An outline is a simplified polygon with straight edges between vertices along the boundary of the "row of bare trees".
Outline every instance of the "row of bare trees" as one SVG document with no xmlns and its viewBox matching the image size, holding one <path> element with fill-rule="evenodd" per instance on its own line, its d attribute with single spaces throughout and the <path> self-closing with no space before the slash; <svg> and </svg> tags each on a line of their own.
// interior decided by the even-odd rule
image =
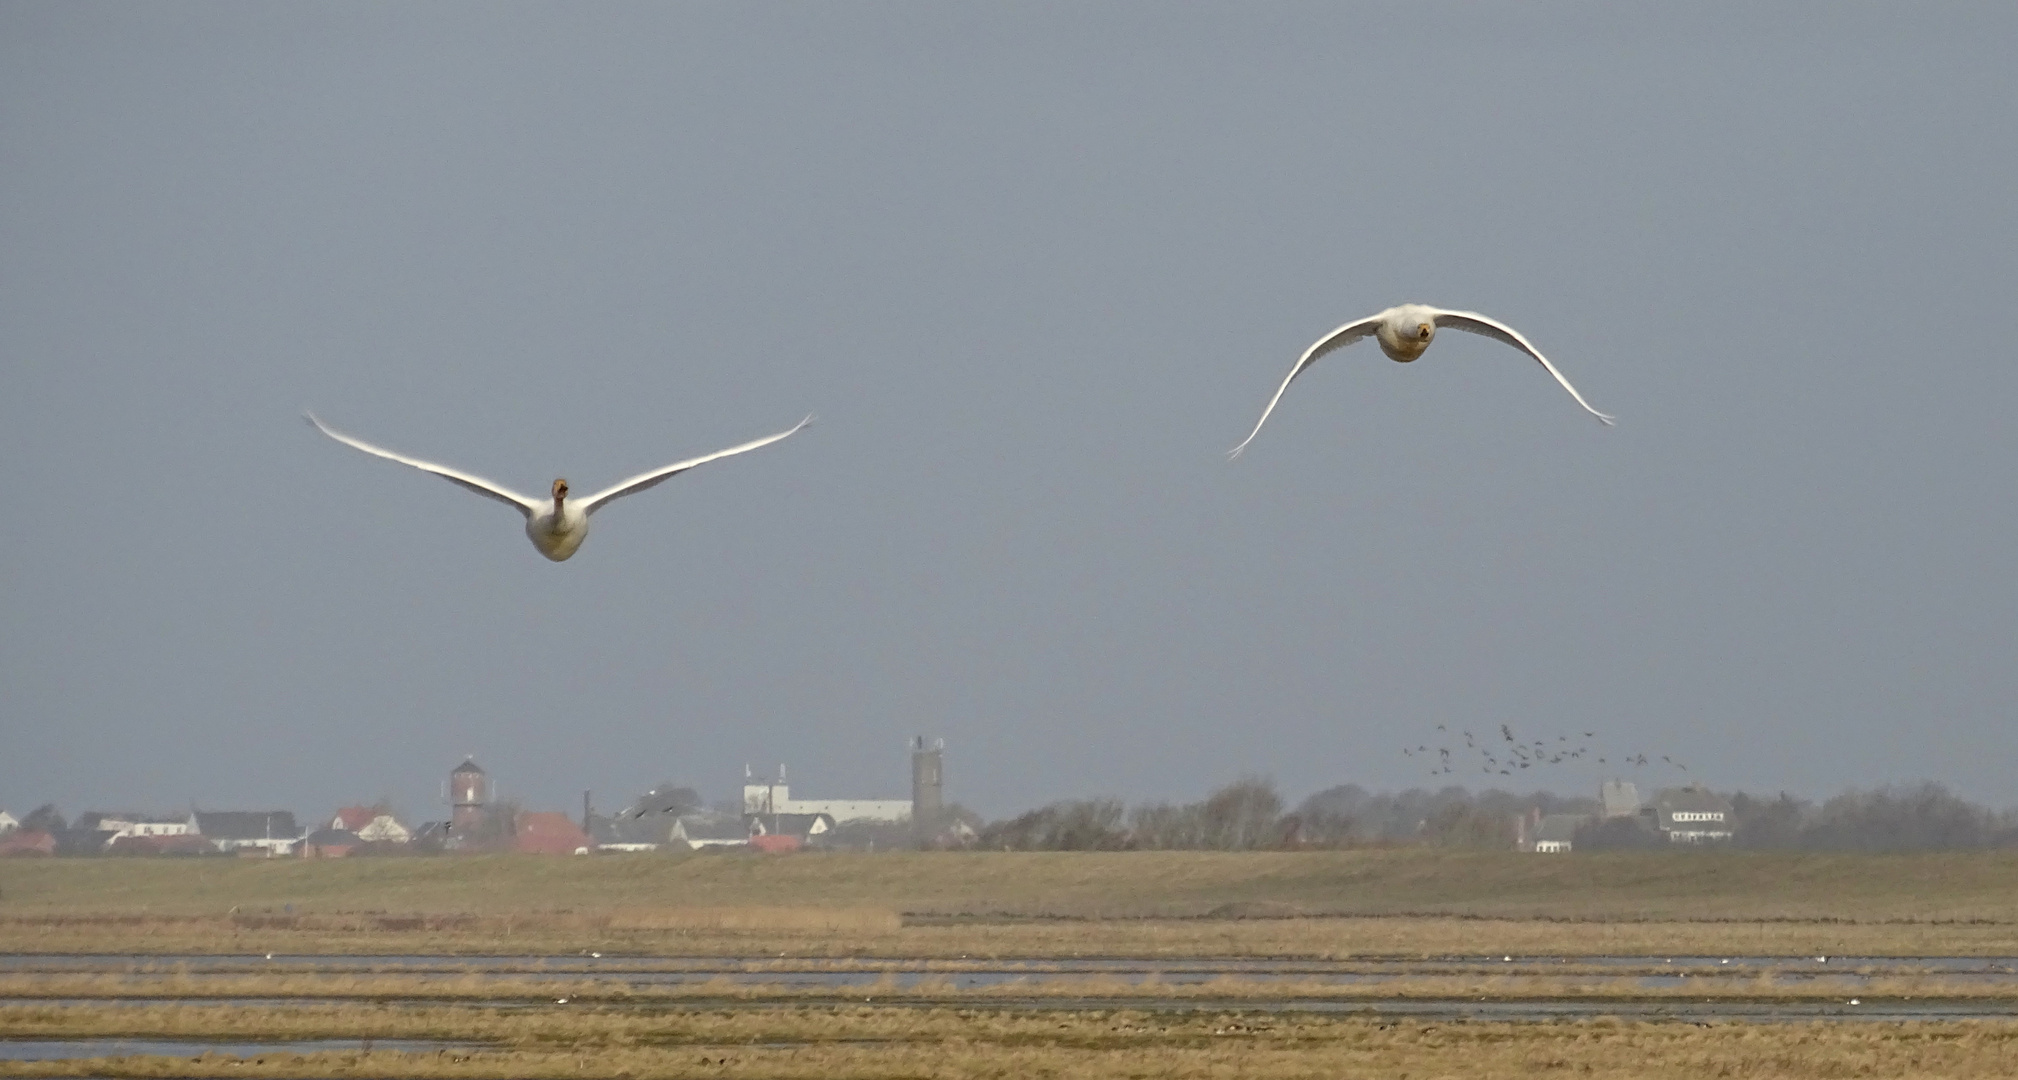
<svg viewBox="0 0 2018 1080">
<path fill-rule="evenodd" d="M 1160 803 L 1127 808 L 1119 801 L 1106 798 L 1057 802 L 983 828 L 976 847 L 1004 850 L 1085 850 L 1174 849 L 1247 850 L 1282 846 L 1284 839 L 1283 801 L 1269 780 L 1244 778 L 1215 791 L 1202 802 L 1179 805 Z"/>
<path fill-rule="evenodd" d="M 1310 796 L 1291 811 L 1269 780 L 1249 777 L 1228 784 L 1197 803 L 1126 805 L 1119 800 L 1100 798 L 1056 802 L 986 826 L 974 846 L 995 850 L 1240 850 L 1407 845 L 1507 849 L 1514 845 L 1516 820 L 1529 812 L 1591 814 L 1592 822 L 1577 834 L 1576 850 L 1666 847 L 1666 842 L 1644 817 L 1599 819 L 1597 800 L 1546 793 L 1472 792 L 1460 786 L 1375 793 L 1355 785 L 1341 785 Z M 1819 803 L 1787 796 L 1761 797 L 1740 792 L 1731 796 L 1735 847 L 1764 850 L 1861 851 L 1963 850 L 2018 847 L 2018 812 L 1996 810 L 1966 801 L 1936 782 L 1844 793 Z"/>
<path fill-rule="evenodd" d="M 1351 784 L 1312 795 L 1291 812 L 1270 780 L 1248 776 L 1214 791 L 1202 801 L 1184 804 L 1154 803 L 1129 807 L 1114 799 L 1069 800 L 1053 803 L 985 827 L 976 846 L 995 850 L 1249 850 L 1306 847 L 1337 847 L 1387 843 L 1427 843 L 1451 846 L 1506 847 L 1512 843 L 1514 817 L 1540 802 L 1549 813 L 1593 802 L 1491 791 L 1473 794 L 1462 788 L 1373 794 Z"/>
</svg>

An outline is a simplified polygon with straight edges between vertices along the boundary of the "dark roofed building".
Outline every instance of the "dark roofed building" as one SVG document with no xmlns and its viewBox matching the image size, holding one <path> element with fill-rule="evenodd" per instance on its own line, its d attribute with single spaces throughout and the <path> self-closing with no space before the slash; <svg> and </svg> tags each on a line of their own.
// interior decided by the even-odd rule
<svg viewBox="0 0 2018 1080">
<path fill-rule="evenodd" d="M 106 847 L 108 853 L 125 855 L 215 855 L 217 850 L 201 836 L 189 833 L 158 834 L 128 834 L 115 836 Z"/>
<path fill-rule="evenodd" d="M 1660 833 L 1673 843 L 1717 843 L 1733 839 L 1732 806 L 1728 800 L 1699 786 L 1687 786 L 1659 791 L 1642 811 Z"/>
<path fill-rule="evenodd" d="M 1573 850 L 1573 837 L 1578 829 L 1592 820 L 1591 816 L 1578 814 L 1550 814 L 1541 817 L 1539 825 L 1533 833 L 1532 850 L 1537 853 L 1567 853 Z"/>
<path fill-rule="evenodd" d="M 771 835 L 796 837 L 804 843 L 832 830 L 836 823 L 830 815 L 825 813 L 786 813 L 762 816 L 753 819 L 750 828 L 752 835 Z"/>
<path fill-rule="evenodd" d="M 345 830 L 325 828 L 317 830 L 302 840 L 298 848 L 301 858 L 331 858 L 346 857 L 363 843 L 355 834 Z"/>
<path fill-rule="evenodd" d="M 739 816 L 696 813 L 681 816 L 674 820 L 668 843 L 683 844 L 694 850 L 706 848 L 747 847 L 751 832 L 750 827 Z"/>
<path fill-rule="evenodd" d="M 620 812 L 614 816 L 593 815 L 588 835 L 598 850 L 617 851 L 641 851 L 654 850 L 668 842 L 675 819 L 672 815 L 654 814 L 635 816 L 628 812 Z"/>
</svg>

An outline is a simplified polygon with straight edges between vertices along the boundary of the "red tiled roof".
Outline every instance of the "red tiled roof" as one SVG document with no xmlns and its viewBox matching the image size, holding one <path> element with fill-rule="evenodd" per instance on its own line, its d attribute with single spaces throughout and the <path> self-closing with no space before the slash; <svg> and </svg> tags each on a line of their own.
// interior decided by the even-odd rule
<svg viewBox="0 0 2018 1080">
<path fill-rule="evenodd" d="M 551 854 L 573 854 L 579 849 L 593 846 L 592 841 L 567 814 L 560 812 L 521 812 L 516 821 L 516 834 L 513 841 L 513 850 L 522 853 Z"/>
<path fill-rule="evenodd" d="M 38 830 L 17 830 L 0 837 L 0 856 L 54 855 L 56 848 L 56 840 L 52 834 Z"/>
</svg>

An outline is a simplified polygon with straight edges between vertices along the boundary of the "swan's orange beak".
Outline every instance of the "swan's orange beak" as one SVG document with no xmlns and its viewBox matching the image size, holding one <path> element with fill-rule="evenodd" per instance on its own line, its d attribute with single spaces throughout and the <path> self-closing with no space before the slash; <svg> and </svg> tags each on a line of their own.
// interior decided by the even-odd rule
<svg viewBox="0 0 2018 1080">
<path fill-rule="evenodd" d="M 1432 327 L 1428 323 L 1419 324 L 1418 335 L 1420 339 L 1426 340 L 1431 336 Z"/>
<path fill-rule="evenodd" d="M 554 481 L 552 487 L 552 495 L 556 502 L 560 501 L 568 494 L 569 486 L 565 479 L 561 478 Z"/>
</svg>

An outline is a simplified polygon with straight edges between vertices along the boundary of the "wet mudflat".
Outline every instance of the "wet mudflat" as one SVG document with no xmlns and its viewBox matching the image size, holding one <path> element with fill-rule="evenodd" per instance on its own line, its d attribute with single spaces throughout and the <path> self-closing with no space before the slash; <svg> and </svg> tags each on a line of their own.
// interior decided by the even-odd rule
<svg viewBox="0 0 2018 1080">
<path fill-rule="evenodd" d="M 872 1077 L 1188 1077 L 1463 1076 L 1490 1080 L 1557 1073 L 1668 1080 L 1709 1076 L 1763 1076 L 1802 1080 L 1858 1075 L 1986 1078 L 2018 1075 L 2018 1022 L 1991 1018 L 1945 1023 L 1879 1013 L 1853 1017 L 1788 1010 L 1743 1018 L 1752 1022 L 1695 1019 L 1672 1008 L 1584 1019 L 1551 1012 L 1552 1004 L 1409 1002 L 1400 1010 L 1315 1011 L 1246 1002 L 1195 1001 L 1173 1011 L 1058 999 L 1028 1009 L 864 1003 L 810 1006 L 773 1003 L 639 1009 L 549 1004 L 503 1009 L 464 1005 L 117 1006 L 0 1006 L 0 1029 L 21 1033 L 17 1056 L 0 1056 L 0 1076 L 259 1077 L 281 1080 L 350 1076 L 405 1080 L 447 1076 L 475 1080 L 586 1075 L 771 1077 L 780 1080 L 867 1080 Z"/>
<path fill-rule="evenodd" d="M 16 954 L 0 957 L 0 1002 L 61 1008 L 183 1006 L 246 1010 L 316 1007 L 438 1005 L 509 1012 L 571 1008 L 647 1016 L 706 1010 L 792 1009 L 823 1005 L 1052 1013 L 1120 1009 L 1193 1014 L 1218 1010 L 1522 1023 L 1617 1016 L 1655 1022 L 1955 1021 L 2018 1017 L 2018 957 L 1488 956 L 1308 960 L 1076 957 L 1018 961 L 924 958 L 506 956 L 188 956 Z"/>
</svg>

